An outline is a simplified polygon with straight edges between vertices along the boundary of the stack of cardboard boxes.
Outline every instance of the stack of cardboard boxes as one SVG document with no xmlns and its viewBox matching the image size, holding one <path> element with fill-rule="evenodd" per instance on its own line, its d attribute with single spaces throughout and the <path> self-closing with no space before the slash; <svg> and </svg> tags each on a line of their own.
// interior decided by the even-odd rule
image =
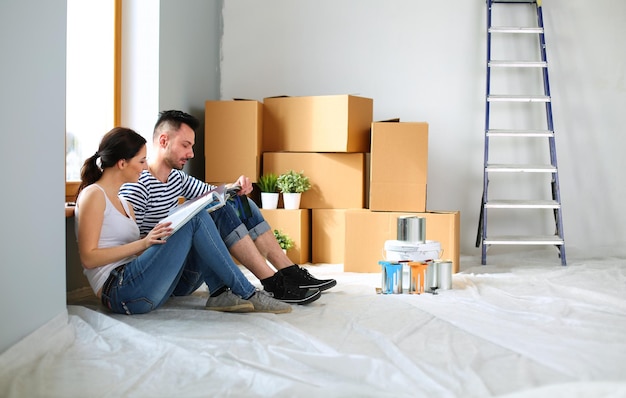
<svg viewBox="0 0 626 398">
<path fill-rule="evenodd" d="M 378 261 L 382 259 L 385 240 L 396 239 L 396 222 L 398 215 L 415 215 L 426 218 L 426 239 L 440 241 L 444 257 L 453 260 L 454 273 L 459 269 L 459 212 L 426 212 L 426 199 L 428 148 L 428 123 L 373 122 L 373 99 L 349 95 L 326 96 L 265 98 L 263 102 L 242 100 L 234 101 L 206 101 L 205 129 L 206 181 L 214 183 L 235 181 L 242 173 L 257 182 L 260 175 L 271 172 L 280 174 L 292 169 L 309 177 L 313 188 L 302 195 L 301 210 L 261 210 L 264 216 L 273 228 L 282 230 L 295 241 L 296 247 L 287 253 L 294 263 L 343 263 L 346 272 L 380 272 Z"/>
</svg>

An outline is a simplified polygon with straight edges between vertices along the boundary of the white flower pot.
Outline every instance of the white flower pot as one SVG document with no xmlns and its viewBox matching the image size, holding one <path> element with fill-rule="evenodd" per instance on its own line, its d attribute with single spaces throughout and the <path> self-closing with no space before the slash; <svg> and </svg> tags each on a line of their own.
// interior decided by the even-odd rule
<svg viewBox="0 0 626 398">
<path fill-rule="evenodd" d="M 299 209 L 300 207 L 301 193 L 283 193 L 283 198 L 284 208 L 287 209 Z"/>
<path fill-rule="evenodd" d="M 265 192 L 261 192 L 261 204 L 263 209 L 277 209 L 279 197 L 279 193 Z"/>
</svg>

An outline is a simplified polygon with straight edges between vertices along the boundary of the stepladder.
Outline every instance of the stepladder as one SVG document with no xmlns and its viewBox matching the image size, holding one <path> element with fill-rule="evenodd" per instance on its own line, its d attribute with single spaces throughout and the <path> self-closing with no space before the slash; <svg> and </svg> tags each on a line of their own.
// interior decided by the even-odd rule
<svg viewBox="0 0 626 398">
<path fill-rule="evenodd" d="M 481 246 L 481 264 L 486 265 L 488 249 L 495 246 L 511 246 L 524 247 L 549 245 L 555 248 L 562 265 L 567 265 L 566 259 L 559 177 L 549 78 L 542 0 L 486 0 L 486 75 L 483 186 L 476 246 Z"/>
</svg>

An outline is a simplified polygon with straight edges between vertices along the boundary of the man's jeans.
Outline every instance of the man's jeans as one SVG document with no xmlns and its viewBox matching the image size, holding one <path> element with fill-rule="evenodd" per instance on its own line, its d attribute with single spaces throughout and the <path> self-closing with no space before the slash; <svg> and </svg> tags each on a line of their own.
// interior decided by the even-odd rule
<svg viewBox="0 0 626 398">
<path fill-rule="evenodd" d="M 240 199 L 246 199 L 249 205 L 251 214 L 249 216 L 239 213 L 237 206 L 232 200 L 228 200 L 226 205 L 210 213 L 225 244 L 229 248 L 245 236 L 249 234 L 253 241 L 257 239 L 256 238 L 270 229 L 270 227 L 263 217 L 257 205 L 250 199 L 245 196 L 241 196 Z"/>
<path fill-rule="evenodd" d="M 212 293 L 224 286 L 230 287 L 233 292 L 243 298 L 248 298 L 254 294 L 255 288 L 247 279 L 233 261 L 218 232 L 216 226 L 207 212 L 202 211 L 167 239 L 166 244 L 157 244 L 152 246 L 131 262 L 126 264 L 120 272 L 114 270 L 111 275 L 115 278 L 107 295 L 103 292 L 103 303 L 107 304 L 114 313 L 133 314 L 146 313 L 159 307 L 172 295 L 189 295 L 205 282 Z"/>
</svg>

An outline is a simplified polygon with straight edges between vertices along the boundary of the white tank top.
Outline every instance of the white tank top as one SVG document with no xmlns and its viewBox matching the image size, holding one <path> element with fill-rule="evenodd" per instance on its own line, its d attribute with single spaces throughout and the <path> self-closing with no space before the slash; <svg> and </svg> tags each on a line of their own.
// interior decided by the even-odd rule
<svg viewBox="0 0 626 398">
<path fill-rule="evenodd" d="M 140 238 L 139 229 L 135 221 L 131 218 L 119 212 L 107 196 L 103 188 L 96 184 L 93 184 L 101 189 L 105 197 L 106 203 L 102 227 L 98 244 L 99 248 L 115 247 L 138 240 Z M 90 269 L 84 267 L 83 271 L 89 282 L 92 289 L 96 294 L 101 289 L 112 270 L 120 265 L 125 264 L 136 258 L 136 254 L 117 261 L 98 267 Z M 78 221 L 80 216 L 80 212 L 77 205 L 75 213 L 75 231 L 78 235 Z M 119 197 L 124 208 L 127 214 L 130 215 L 129 204 L 123 197 Z"/>
</svg>

